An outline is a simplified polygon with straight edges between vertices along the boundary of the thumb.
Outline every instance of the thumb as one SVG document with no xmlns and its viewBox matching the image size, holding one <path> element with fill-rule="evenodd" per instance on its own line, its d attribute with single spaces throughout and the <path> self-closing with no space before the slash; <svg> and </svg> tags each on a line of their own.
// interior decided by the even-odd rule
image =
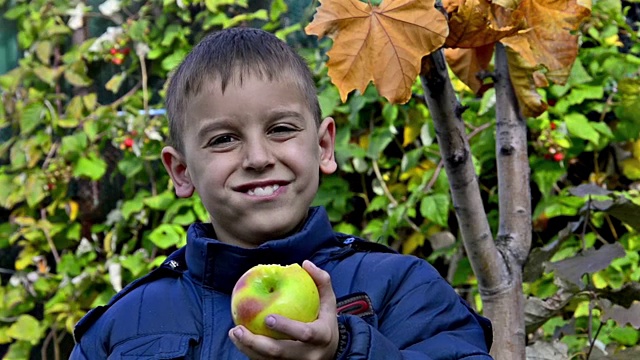
<svg viewBox="0 0 640 360">
<path fill-rule="evenodd" d="M 336 302 L 335 294 L 333 290 L 330 275 L 325 271 L 319 268 L 309 260 L 305 260 L 302 265 L 305 270 L 309 273 L 318 288 L 320 300 L 320 312 L 331 311 L 335 314 Z"/>
</svg>

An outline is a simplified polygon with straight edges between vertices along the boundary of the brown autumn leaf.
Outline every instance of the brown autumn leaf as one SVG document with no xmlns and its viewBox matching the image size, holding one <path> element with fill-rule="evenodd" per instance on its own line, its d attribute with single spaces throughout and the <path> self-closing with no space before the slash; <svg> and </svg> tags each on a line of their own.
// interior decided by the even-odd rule
<svg viewBox="0 0 640 360">
<path fill-rule="evenodd" d="M 447 63 L 455 75 L 470 88 L 474 93 L 478 94 L 483 87 L 483 82 L 479 75 L 483 72 L 488 71 L 493 54 L 494 44 L 485 45 L 485 46 L 468 49 L 455 48 L 455 49 L 448 48 L 444 50 Z"/>
<path fill-rule="evenodd" d="M 420 70 L 422 57 L 431 53 L 442 46 L 448 34 L 448 29 L 446 17 L 436 9 L 434 0 L 385 0 L 378 6 L 372 6 L 357 0 L 321 0 L 313 21 L 305 28 L 306 34 L 314 34 L 320 37 L 329 36 L 334 40 L 332 49 L 328 53 L 328 74 L 334 84 L 338 87 L 342 101 L 346 101 L 348 93 L 355 89 L 363 92 L 370 81 L 374 82 L 380 94 L 393 103 L 406 103 L 411 97 L 411 88 Z"/>
<path fill-rule="evenodd" d="M 591 5 L 589 0 L 522 0 L 518 9 L 523 12 L 528 28 L 515 35 L 500 40 L 507 48 L 509 66 L 511 77 L 524 116 L 539 116 L 546 108 L 535 88 L 550 81 L 559 84 L 565 84 L 578 52 L 578 37 L 574 33 L 582 22 L 590 15 L 590 9 Z M 498 20 L 503 23 L 509 20 L 499 17 Z"/>
<path fill-rule="evenodd" d="M 445 43 L 445 46 L 452 48 L 473 48 L 493 44 L 503 38 L 514 35 L 525 26 L 524 15 L 519 9 L 510 10 L 498 5 L 493 2 L 486 0 L 444 0 L 443 5 L 449 16 L 449 23 L 450 31 Z"/>
</svg>

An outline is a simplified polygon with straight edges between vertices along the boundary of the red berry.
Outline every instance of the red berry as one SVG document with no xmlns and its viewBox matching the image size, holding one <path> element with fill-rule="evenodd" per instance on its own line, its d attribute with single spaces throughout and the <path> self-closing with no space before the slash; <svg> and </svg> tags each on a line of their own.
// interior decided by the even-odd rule
<svg viewBox="0 0 640 360">
<path fill-rule="evenodd" d="M 121 65 L 123 63 L 123 59 L 121 58 L 116 57 L 112 59 L 112 63 L 116 65 Z"/>
<path fill-rule="evenodd" d="M 121 48 L 120 53 L 121 53 L 125 55 L 128 55 L 130 52 L 130 48 L 128 47 L 126 47 L 122 49 Z"/>
<path fill-rule="evenodd" d="M 132 138 L 125 138 L 123 142 L 123 145 L 127 148 L 131 148 L 133 146 L 134 142 Z"/>
<path fill-rule="evenodd" d="M 110 50 L 110 54 L 113 55 L 117 54 L 118 52 L 119 51 L 115 48 L 111 48 Z"/>
<path fill-rule="evenodd" d="M 554 130 L 558 127 L 557 126 L 556 124 L 552 122 L 550 125 L 550 127 L 553 131 Z"/>
<path fill-rule="evenodd" d="M 50 191 L 54 189 L 55 188 L 55 184 L 53 183 L 48 183 L 47 186 L 48 190 Z"/>
<path fill-rule="evenodd" d="M 133 136 L 134 136 L 134 137 L 138 135 L 138 131 L 137 130 L 133 130 L 129 133 Z"/>
<path fill-rule="evenodd" d="M 559 162 L 560 162 L 565 159 L 563 158 L 565 157 L 563 153 L 557 152 L 559 153 L 554 154 L 553 157 L 554 161 Z"/>
</svg>

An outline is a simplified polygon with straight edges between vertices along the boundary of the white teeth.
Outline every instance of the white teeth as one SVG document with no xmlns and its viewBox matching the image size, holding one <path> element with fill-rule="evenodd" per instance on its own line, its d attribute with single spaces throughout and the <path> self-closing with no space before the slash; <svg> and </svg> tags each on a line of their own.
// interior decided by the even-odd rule
<svg viewBox="0 0 640 360">
<path fill-rule="evenodd" d="M 263 187 L 257 187 L 248 191 L 247 192 L 248 195 L 255 196 L 269 196 L 273 194 L 276 190 L 278 190 L 280 186 L 276 184 L 276 185 L 269 186 Z"/>
</svg>

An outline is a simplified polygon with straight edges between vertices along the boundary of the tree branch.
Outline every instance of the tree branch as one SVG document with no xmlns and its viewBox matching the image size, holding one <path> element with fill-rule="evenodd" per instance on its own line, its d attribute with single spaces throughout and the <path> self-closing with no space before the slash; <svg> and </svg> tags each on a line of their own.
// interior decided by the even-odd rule
<svg viewBox="0 0 640 360">
<path fill-rule="evenodd" d="M 500 288 L 507 273 L 506 269 L 495 246 L 482 201 L 479 185 L 473 164 L 470 149 L 461 115 L 461 106 L 452 87 L 443 53 L 439 50 L 425 58 L 429 71 L 420 76 L 425 95 L 425 100 L 432 116 L 435 130 L 446 171 L 449 179 L 452 199 L 466 251 L 475 274 L 478 278 L 479 288 L 489 291 L 495 291 Z"/>
</svg>

